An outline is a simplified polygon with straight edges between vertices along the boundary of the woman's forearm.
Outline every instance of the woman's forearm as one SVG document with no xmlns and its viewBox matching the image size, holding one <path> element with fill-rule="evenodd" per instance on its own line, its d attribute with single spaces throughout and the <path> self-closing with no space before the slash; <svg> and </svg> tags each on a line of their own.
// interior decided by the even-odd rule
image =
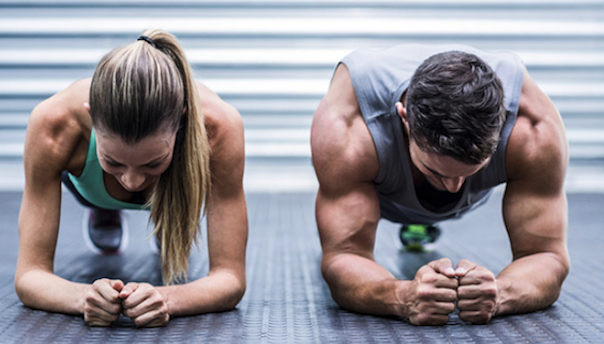
<svg viewBox="0 0 604 344">
<path fill-rule="evenodd" d="M 168 303 L 169 312 L 171 316 L 193 315 L 214 312 L 226 311 L 234 308 L 239 302 L 243 296 L 246 287 L 244 277 L 239 276 L 227 271 L 223 270 L 212 273 L 208 276 L 185 284 L 161 287 L 157 287 Z"/>
<path fill-rule="evenodd" d="M 54 312 L 70 314 L 83 314 L 86 294 L 90 290 L 91 285 L 68 281 L 51 273 L 41 270 L 29 270 L 15 279 L 15 289 L 20 299 L 24 305 L 31 308 Z"/>
</svg>

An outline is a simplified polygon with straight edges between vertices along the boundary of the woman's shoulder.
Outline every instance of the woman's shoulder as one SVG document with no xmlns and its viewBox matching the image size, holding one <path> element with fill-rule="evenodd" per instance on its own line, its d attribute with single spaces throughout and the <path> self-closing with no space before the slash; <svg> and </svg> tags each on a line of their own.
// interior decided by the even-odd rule
<svg viewBox="0 0 604 344">
<path fill-rule="evenodd" d="M 70 122 L 83 122 L 83 124 L 91 123 L 89 114 L 84 105 L 88 100 L 88 94 L 90 86 L 90 79 L 83 79 L 73 83 L 63 90 L 62 90 L 38 104 L 33 110 L 30 116 L 30 123 L 33 121 L 40 121 L 50 125 L 64 125 Z"/>
<path fill-rule="evenodd" d="M 237 109 L 223 100 L 213 91 L 203 84 L 198 82 L 197 84 L 201 105 L 201 111 L 203 115 L 205 124 L 213 151 L 215 151 L 214 146 L 228 144 L 228 142 L 237 143 L 240 139 L 243 143 L 243 123 L 242 118 Z"/>
<path fill-rule="evenodd" d="M 234 107 L 225 101 L 213 91 L 203 84 L 197 81 L 197 86 L 200 97 L 201 105 L 201 109 L 207 126 L 218 127 L 218 129 L 233 129 L 244 124 L 242 124 L 241 116 L 235 107 Z"/>
<path fill-rule="evenodd" d="M 88 94 L 90 79 L 86 79 L 75 82 L 63 90 L 38 104 L 32 111 L 28 122 L 24 155 L 29 157 L 46 156 L 69 166 L 75 153 L 79 151 L 79 146 L 88 141 L 92 125 L 90 117 L 84 105 L 88 100 Z"/>
<path fill-rule="evenodd" d="M 242 119 L 240 114 L 234 107 L 223 100 L 214 92 L 198 81 L 197 86 L 200 97 L 201 107 L 202 112 L 210 146 L 213 166 L 220 170 L 224 169 L 228 170 L 232 168 L 229 164 L 241 165 L 245 159 L 244 150 L 244 128 Z"/>
</svg>

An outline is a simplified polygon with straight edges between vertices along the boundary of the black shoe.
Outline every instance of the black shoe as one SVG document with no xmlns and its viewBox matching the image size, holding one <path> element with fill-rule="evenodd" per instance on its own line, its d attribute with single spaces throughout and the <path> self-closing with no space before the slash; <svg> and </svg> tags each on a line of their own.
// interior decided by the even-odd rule
<svg viewBox="0 0 604 344">
<path fill-rule="evenodd" d="M 126 248 L 128 241 L 128 231 L 127 226 L 123 218 L 121 211 L 117 210 L 108 210 L 96 208 L 86 210 L 83 221 L 83 231 L 85 242 L 93 252 L 104 255 L 117 254 L 121 253 Z"/>
<path fill-rule="evenodd" d="M 403 225 L 400 230 L 399 237 L 406 251 L 422 252 L 434 250 L 436 240 L 440 237 L 441 232 L 438 226 L 432 225 Z"/>
</svg>

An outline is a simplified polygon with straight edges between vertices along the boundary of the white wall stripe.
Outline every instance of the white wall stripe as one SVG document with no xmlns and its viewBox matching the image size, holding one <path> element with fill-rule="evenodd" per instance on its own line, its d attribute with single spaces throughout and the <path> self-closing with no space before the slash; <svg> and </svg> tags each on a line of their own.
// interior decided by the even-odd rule
<svg viewBox="0 0 604 344">
<path fill-rule="evenodd" d="M 297 66 L 301 65 L 310 66 L 333 66 L 353 49 L 263 49 L 186 49 L 186 56 L 192 64 L 221 65 L 236 65 Z M 42 65 L 46 66 L 61 65 L 88 64 L 95 66 L 105 54 L 109 52 L 109 49 L 65 49 L 0 49 L 0 65 Z M 527 52 L 516 52 L 528 67 L 604 67 L 604 53 Z"/>
<path fill-rule="evenodd" d="M 0 22 L 0 34 L 7 35 L 33 34 L 38 35 L 61 35 L 80 36 L 90 34 L 137 34 L 147 28 L 160 28 L 176 34 L 212 34 L 248 36 L 267 34 L 280 36 L 287 35 L 315 35 L 320 36 L 343 35 L 404 35 L 419 36 L 436 35 L 443 37 L 464 35 L 497 37 L 498 36 L 516 36 L 525 37 L 529 35 L 569 37 L 578 36 L 596 37 L 604 35 L 604 23 L 575 21 L 502 20 L 484 19 L 468 19 L 460 20 L 423 18 L 419 19 L 411 18 L 398 19 L 392 18 L 275 18 L 271 17 L 261 18 L 186 18 L 95 17 L 91 18 L 3 18 Z"/>
</svg>

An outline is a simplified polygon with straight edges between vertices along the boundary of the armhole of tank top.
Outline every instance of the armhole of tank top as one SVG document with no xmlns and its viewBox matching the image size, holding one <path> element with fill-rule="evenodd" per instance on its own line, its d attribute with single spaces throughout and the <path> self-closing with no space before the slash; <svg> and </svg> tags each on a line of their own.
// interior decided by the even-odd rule
<svg viewBox="0 0 604 344">
<path fill-rule="evenodd" d="M 378 161 L 378 173 L 376 177 L 373 181 L 374 183 L 379 184 L 379 180 L 383 179 L 382 158 L 380 154 L 383 143 L 379 142 L 379 138 L 374 135 L 374 133 L 378 132 L 377 124 L 367 116 L 370 111 L 365 100 L 365 95 L 357 79 L 358 76 L 353 76 L 354 62 L 349 58 L 350 54 L 346 56 L 337 64 L 336 69 L 341 64 L 345 65 L 348 71 L 351 82 L 357 101 L 361 115 L 369 131 L 376 150 Z"/>
<path fill-rule="evenodd" d="M 498 181 L 502 182 L 507 182 L 508 179 L 507 174 L 507 167 L 506 158 L 508 142 L 514 127 L 517 118 L 523 82 L 524 70 L 522 61 L 518 55 L 512 53 L 515 73 L 514 75 L 513 86 L 514 84 L 513 92 L 510 98 L 511 100 L 509 107 L 510 113 L 512 117 L 507 119 L 503 129 L 502 141 L 504 148 L 500 153 L 502 156 L 499 160 L 503 166 L 498 169 L 502 173 L 498 177 Z"/>
<path fill-rule="evenodd" d="M 96 159 L 96 145 L 94 129 L 92 129 L 91 132 L 88 147 L 87 153 L 84 165 L 81 173 L 79 177 L 73 176 L 76 180 L 85 180 L 87 179 L 91 169 L 94 168 L 90 165 L 92 165 Z"/>
<path fill-rule="evenodd" d="M 521 94 L 522 89 L 524 81 L 523 79 L 524 75 L 524 64 L 522 60 L 521 60 L 519 56 L 514 54 L 514 58 L 516 74 L 514 80 L 514 85 L 515 85 L 513 97 L 514 103 L 510 106 L 515 114 L 518 112 Z"/>
<path fill-rule="evenodd" d="M 340 65 L 341 64 L 345 65 L 348 69 L 348 65 L 344 62 L 344 60 L 346 57 L 345 58 L 338 62 L 333 69 L 329 83 L 330 86 L 333 81 L 333 79 L 335 75 L 336 70 L 337 70 Z"/>
<path fill-rule="evenodd" d="M 68 176 L 74 185 L 79 185 L 80 180 L 84 180 L 86 179 L 90 169 L 90 153 L 92 149 L 91 146 L 94 130 L 92 130 L 91 133 L 88 145 L 86 156 L 82 170 L 79 176 L 76 176 L 68 172 Z M 96 152 L 93 153 L 96 155 Z"/>
</svg>

